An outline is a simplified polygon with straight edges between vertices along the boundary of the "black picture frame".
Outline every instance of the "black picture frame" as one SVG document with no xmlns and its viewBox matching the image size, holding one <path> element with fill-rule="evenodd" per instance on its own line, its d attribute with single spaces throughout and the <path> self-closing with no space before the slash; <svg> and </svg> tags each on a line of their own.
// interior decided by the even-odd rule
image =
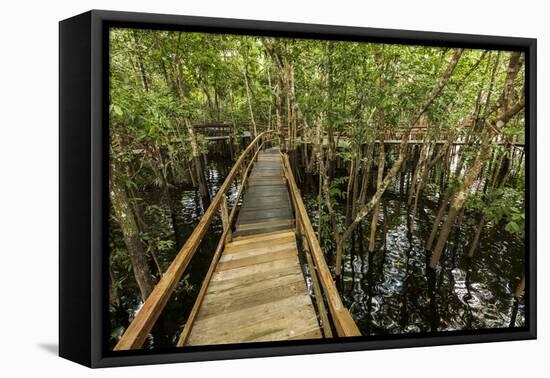
<svg viewBox="0 0 550 378">
<path fill-rule="evenodd" d="M 59 205 L 59 352 L 60 356 L 90 367 L 100 367 L 287 355 L 488 342 L 535 339 L 537 334 L 536 291 L 536 54 L 536 39 L 320 25 L 138 13 L 93 10 L 60 22 L 59 27 Z M 169 30 L 179 30 L 305 38 L 345 40 L 456 47 L 525 51 L 526 77 L 526 194 L 526 246 L 527 250 L 526 273 L 526 326 L 522 328 L 447 332 L 443 334 L 400 335 L 338 339 L 320 342 L 311 340 L 295 342 L 256 343 L 224 346 L 211 346 L 155 351 L 149 350 L 109 352 L 105 346 L 104 335 L 106 323 L 105 299 L 107 295 L 106 279 L 108 210 L 108 29 L 113 26 Z"/>
</svg>

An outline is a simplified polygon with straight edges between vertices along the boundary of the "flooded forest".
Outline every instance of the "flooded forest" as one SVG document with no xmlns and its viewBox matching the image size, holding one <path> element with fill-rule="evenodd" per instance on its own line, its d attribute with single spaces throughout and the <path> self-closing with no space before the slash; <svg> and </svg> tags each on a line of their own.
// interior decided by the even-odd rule
<svg viewBox="0 0 550 378">
<path fill-rule="evenodd" d="M 272 145 L 286 152 L 315 233 L 344 304 L 364 336 L 425 333 L 519 327 L 526 325 L 525 298 L 525 55 L 519 52 L 341 41 L 331 41 L 116 28 L 110 31 L 110 126 L 109 326 L 108 345 L 114 347 L 200 220 L 241 153 L 256 136 L 265 131 L 273 131 Z M 148 337 L 144 348 L 169 348 L 175 345 L 197 297 L 223 229 L 218 213 Z M 231 205 L 240 186 L 234 182 L 226 196 Z M 312 293 L 312 279 L 304 267 L 308 290 Z"/>
</svg>

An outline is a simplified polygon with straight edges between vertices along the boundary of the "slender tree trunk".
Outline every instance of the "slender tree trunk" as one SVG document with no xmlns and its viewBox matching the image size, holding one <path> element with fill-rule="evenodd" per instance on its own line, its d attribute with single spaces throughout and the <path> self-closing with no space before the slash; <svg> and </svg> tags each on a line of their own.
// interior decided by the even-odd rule
<svg viewBox="0 0 550 378">
<path fill-rule="evenodd" d="M 198 180 L 200 194 L 203 199 L 210 199 L 210 194 L 204 174 L 204 170 L 202 168 L 202 164 L 198 147 L 197 139 L 190 121 L 187 117 L 185 120 L 185 122 L 188 132 L 190 136 L 190 140 L 192 149 L 192 154 L 195 167 L 197 182 Z"/>
<path fill-rule="evenodd" d="M 155 145 L 153 147 L 158 159 L 159 167 L 159 172 L 158 174 L 161 182 L 161 186 L 167 205 L 170 215 L 171 222 L 175 237 L 176 249 L 177 251 L 183 243 L 181 238 L 174 208 L 173 209 L 174 204 L 170 191 L 170 186 L 167 178 L 166 171 L 166 166 L 162 152 L 159 147 Z"/>
<path fill-rule="evenodd" d="M 519 307 L 519 302 L 521 298 L 521 297 L 524 293 L 525 287 L 525 276 L 523 276 L 515 290 L 514 294 L 514 298 L 511 317 L 510 323 L 509 327 L 515 327 L 517 315 Z"/>
<path fill-rule="evenodd" d="M 378 221 L 379 214 L 380 210 L 380 202 L 378 201 L 374 207 L 371 223 L 369 243 L 368 250 L 370 252 L 374 252 L 375 248 L 376 236 L 376 232 Z M 383 181 L 383 176 L 385 165 L 385 147 L 382 139 L 382 141 L 379 144 L 378 170 L 377 179 L 377 192 L 381 188 Z"/>
<path fill-rule="evenodd" d="M 484 221 L 484 216 L 481 216 L 479 220 L 476 225 L 476 229 L 475 233 L 474 238 L 469 248 L 468 255 L 469 258 L 472 258 L 474 256 L 475 252 L 476 251 L 479 244 L 480 236 L 483 229 Z"/>
<path fill-rule="evenodd" d="M 350 224 L 351 220 L 352 206 L 352 190 L 356 177 L 356 159 L 353 155 L 350 165 L 348 183 L 346 191 L 346 226 Z"/>
<path fill-rule="evenodd" d="M 323 174 L 322 183 L 322 190 L 325 201 L 325 205 L 329 213 L 333 231 L 335 241 L 338 242 L 339 238 L 339 228 L 337 220 L 335 211 L 332 204 L 330 197 L 329 184 L 328 186 L 329 181 L 326 167 L 323 158 L 319 159 L 320 167 L 319 171 Z"/>
<path fill-rule="evenodd" d="M 272 81 L 271 76 L 271 65 L 270 63 L 266 69 L 268 84 L 269 93 L 273 93 Z M 269 102 L 268 115 L 268 123 L 267 128 L 268 130 L 272 130 L 272 106 L 273 102 L 271 101 Z"/>
<path fill-rule="evenodd" d="M 243 67 L 243 71 L 242 71 L 245 83 L 246 94 L 248 107 L 252 126 L 252 132 L 254 136 L 254 138 L 257 134 L 257 128 L 255 120 L 254 115 L 251 96 L 247 71 L 247 62 L 245 62 L 245 66 Z"/>
<path fill-rule="evenodd" d="M 336 271 L 336 275 L 340 277 L 341 271 L 341 261 L 344 242 L 348 240 L 353 231 L 362 220 L 365 217 L 369 214 L 380 200 L 383 194 L 392 180 L 400 169 L 405 158 L 406 152 L 405 154 L 407 144 L 405 140 L 402 146 L 400 155 L 388 172 L 381 185 L 371 199 L 359 212 L 351 224 L 347 227 L 342 235 L 342 237 L 337 239 Z"/>
<path fill-rule="evenodd" d="M 374 158 L 374 143 L 370 145 L 369 144 L 367 154 L 367 159 L 365 163 L 364 163 L 362 180 L 358 203 L 358 209 L 361 208 L 365 205 L 368 190 L 369 180 L 370 175 L 371 171 L 372 162 Z M 352 215 L 356 218 L 357 211 Z"/>
<path fill-rule="evenodd" d="M 120 305 L 120 300 L 116 283 L 116 278 L 111 268 L 111 266 L 109 266 L 109 304 L 116 306 Z"/>
<path fill-rule="evenodd" d="M 139 228 L 134 216 L 131 204 L 126 192 L 125 185 L 119 174 L 116 170 L 112 169 L 111 175 L 110 198 L 115 218 L 121 229 L 132 267 L 133 273 L 141 293 L 142 299 L 145 301 L 153 289 L 153 284 L 152 275 L 148 264 L 146 255 L 140 237 Z"/>
<path fill-rule="evenodd" d="M 451 198 L 447 197 L 442 200 L 437 214 L 434 220 L 431 231 L 425 246 L 426 250 L 431 251 L 432 247 L 434 241 L 440 226 L 442 220 L 444 216 L 448 206 Z"/>
<path fill-rule="evenodd" d="M 334 126 L 333 107 L 332 97 L 334 85 L 333 50 L 334 52 L 334 42 L 330 41 L 328 43 L 328 79 L 327 98 L 328 102 L 327 121 L 328 150 L 328 174 L 329 178 L 334 177 L 336 166 L 336 147 L 333 130 Z"/>
<path fill-rule="evenodd" d="M 434 248 L 430 262 L 430 267 L 435 268 L 438 263 L 448 239 L 449 234 L 456 217 L 462 209 L 467 196 L 471 189 L 474 181 L 481 171 L 489 155 L 491 144 L 493 134 L 500 134 L 500 131 L 509 120 L 524 108 L 524 96 L 511 107 L 509 100 L 512 98 L 513 89 L 508 88 L 505 84 L 502 105 L 498 110 L 497 118 L 491 123 L 485 121 L 488 130 L 484 134 L 480 147 L 473 164 L 466 174 L 465 178 L 456 194 L 454 196 L 446 219 L 442 226 L 437 242 Z M 518 57 L 519 53 L 512 53 L 508 66 L 508 71 L 505 83 L 509 82 L 510 77 L 515 77 L 517 74 Z"/>
<path fill-rule="evenodd" d="M 406 156 L 408 143 L 407 143 L 412 127 L 414 127 L 448 82 L 459 60 L 463 50 L 457 49 L 443 75 L 434 86 L 420 107 L 407 124 L 410 125 L 407 131 L 403 136 L 400 145 L 399 155 L 398 157 L 382 182 L 382 184 L 371 199 L 359 212 L 354 220 L 345 230 L 341 237 L 337 238 L 336 269 L 336 275 L 341 276 L 341 262 L 344 244 L 349 238 L 354 230 L 364 217 L 368 215 L 379 201 L 390 183 L 399 171 Z"/>
<path fill-rule="evenodd" d="M 137 197 L 132 188 L 127 188 L 127 196 L 133 200 L 130 200 L 140 235 L 141 234 L 145 233 L 147 228 L 144 217 L 142 205 L 141 207 L 135 200 L 136 196 Z M 157 257 L 155 243 L 151 240 L 147 240 L 147 250 L 146 254 L 149 253 L 153 259 L 158 271 L 159 277 L 162 276 L 163 272 Z"/>
<path fill-rule="evenodd" d="M 430 268 L 435 268 L 438 263 L 456 218 L 462 208 L 475 179 L 479 174 L 488 156 L 490 149 L 491 138 L 487 132 L 483 138 L 479 151 L 472 166 L 466 175 L 464 180 L 456 194 L 454 196 L 447 216 L 443 224 L 437 241 L 433 251 L 430 263 Z"/>
<path fill-rule="evenodd" d="M 287 102 L 287 125 L 289 137 L 289 149 L 294 152 L 295 148 L 296 126 L 296 115 L 295 106 L 297 103 L 295 96 L 294 79 L 294 73 L 292 65 L 285 60 L 286 72 Z"/>
<path fill-rule="evenodd" d="M 514 295 L 516 298 L 520 298 L 524 293 L 526 284 L 525 277 L 526 276 L 523 276 L 515 290 Z"/>
<path fill-rule="evenodd" d="M 354 217 L 357 211 L 358 207 L 359 186 L 359 182 L 361 178 L 360 161 L 360 150 L 356 159 L 355 177 L 354 178 L 351 196 L 352 200 L 351 201 L 352 205 L 351 210 L 351 217 Z"/>
<path fill-rule="evenodd" d="M 276 76 L 277 82 L 275 88 L 276 112 L 276 122 L 277 132 L 279 135 L 279 144 L 285 149 L 287 148 L 284 147 L 286 136 L 283 129 L 283 102 L 281 86 L 283 85 L 281 76 L 278 70 Z"/>
<path fill-rule="evenodd" d="M 141 49 L 141 47 L 138 43 L 137 33 L 134 29 L 133 34 L 137 58 L 138 64 L 139 69 L 142 81 L 144 91 L 149 93 L 149 86 L 147 77 L 145 67 L 143 56 Z"/>
</svg>

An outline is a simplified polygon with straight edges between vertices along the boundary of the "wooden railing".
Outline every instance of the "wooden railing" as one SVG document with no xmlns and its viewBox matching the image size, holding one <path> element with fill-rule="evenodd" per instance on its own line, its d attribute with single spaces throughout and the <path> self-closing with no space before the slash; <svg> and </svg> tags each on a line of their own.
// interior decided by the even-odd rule
<svg viewBox="0 0 550 378">
<path fill-rule="evenodd" d="M 221 210 L 222 221 L 224 225 L 224 230 L 215 253 L 215 260 L 219 258 L 223 245 L 230 234 L 230 224 L 235 215 L 239 199 L 248 175 L 249 170 L 261 147 L 272 132 L 268 131 L 260 134 L 248 145 L 236 162 L 208 208 L 195 228 L 145 302 L 113 350 L 127 350 L 140 348 L 143 344 L 167 303 L 199 246 L 217 211 Z M 227 215 L 227 202 L 226 194 L 240 170 L 242 175 L 241 185 L 231 211 L 231 215 Z M 252 158 L 245 171 L 241 172 L 247 157 L 252 153 Z M 213 273 L 210 268 L 207 275 L 208 280 Z M 196 314 L 196 310 L 192 313 L 191 324 Z M 204 296 L 203 287 L 198 298 Z"/>
<path fill-rule="evenodd" d="M 313 287 L 323 327 L 325 337 L 331 337 L 332 333 L 328 321 L 328 315 L 324 307 L 323 296 L 327 300 L 330 316 L 338 337 L 362 336 L 355 322 L 351 316 L 348 310 L 344 307 L 321 248 L 312 226 L 301 196 L 300 192 L 296 184 L 287 154 L 282 154 L 285 176 L 288 183 L 295 214 L 296 222 L 296 234 L 301 237 L 303 243 L 303 247 L 311 273 Z"/>
<path fill-rule="evenodd" d="M 242 175 L 241 183 L 239 188 L 230 213 L 228 213 L 225 199 L 222 203 L 221 212 L 223 227 L 223 233 L 217 245 L 214 256 L 204 279 L 200 290 L 177 344 L 178 348 L 184 346 L 189 336 L 200 307 L 202 303 L 210 282 L 225 246 L 225 242 L 230 242 L 232 237 L 231 233 L 231 229 L 237 210 L 239 200 L 246 186 L 251 168 L 264 144 L 263 141 L 257 149 Z"/>
<path fill-rule="evenodd" d="M 227 137 L 231 135 L 237 125 L 220 123 L 218 124 L 213 123 L 211 124 L 199 124 L 193 125 L 194 131 L 208 138 L 216 138 Z M 245 132 L 244 133 L 243 136 L 249 136 L 251 135 L 249 131 L 252 127 L 252 125 L 246 124 L 239 124 L 238 127 Z M 257 122 L 256 127 L 260 130 L 267 130 L 269 125 L 263 124 L 258 124 Z"/>
<path fill-rule="evenodd" d="M 207 137 L 218 137 L 223 136 L 230 135 L 232 126 L 227 124 L 207 124 L 203 125 L 193 125 L 194 131 L 199 133 Z"/>
</svg>

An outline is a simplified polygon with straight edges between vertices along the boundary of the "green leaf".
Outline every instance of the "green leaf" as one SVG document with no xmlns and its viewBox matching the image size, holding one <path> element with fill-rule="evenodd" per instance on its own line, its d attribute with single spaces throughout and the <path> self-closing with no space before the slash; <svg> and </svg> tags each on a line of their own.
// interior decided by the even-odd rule
<svg viewBox="0 0 550 378">
<path fill-rule="evenodd" d="M 511 233 L 515 234 L 520 233 L 521 229 L 521 226 L 518 224 L 512 221 L 506 224 L 508 225 L 505 226 L 505 230 Z"/>
<path fill-rule="evenodd" d="M 122 109 L 118 106 L 113 104 L 112 106 L 114 113 L 118 116 L 122 116 L 123 114 Z"/>
</svg>

